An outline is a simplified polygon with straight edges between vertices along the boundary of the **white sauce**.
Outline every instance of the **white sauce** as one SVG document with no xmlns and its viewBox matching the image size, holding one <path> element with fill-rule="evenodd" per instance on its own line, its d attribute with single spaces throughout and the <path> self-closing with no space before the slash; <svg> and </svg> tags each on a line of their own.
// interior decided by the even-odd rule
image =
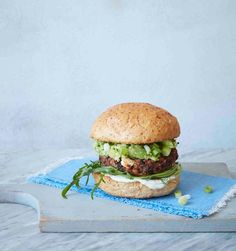
<svg viewBox="0 0 236 251">
<path fill-rule="evenodd" d="M 112 175 L 106 174 L 106 176 L 107 176 L 114 180 L 114 181 L 127 183 L 138 182 L 139 182 L 144 185 L 151 189 L 161 189 L 165 187 L 169 180 L 175 179 L 175 176 L 171 176 L 167 178 L 164 179 L 165 182 L 165 183 L 163 181 L 158 179 L 156 180 L 146 180 L 138 178 L 131 179 L 125 178 L 127 177 Z"/>
</svg>

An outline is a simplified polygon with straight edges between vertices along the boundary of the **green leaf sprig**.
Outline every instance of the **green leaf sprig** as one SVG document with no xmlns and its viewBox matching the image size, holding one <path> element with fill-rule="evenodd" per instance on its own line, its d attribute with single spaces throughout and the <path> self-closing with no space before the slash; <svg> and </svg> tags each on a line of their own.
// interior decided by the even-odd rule
<svg viewBox="0 0 236 251">
<path fill-rule="evenodd" d="M 97 169 L 101 166 L 99 162 L 97 160 L 96 162 L 92 161 L 88 164 L 89 163 L 86 163 L 75 173 L 71 182 L 62 190 L 61 194 L 63 198 L 67 199 L 66 193 L 67 195 L 67 193 L 71 188 L 74 184 L 78 189 L 80 188 L 80 184 L 79 183 L 81 178 L 85 176 L 87 176 L 86 182 L 86 186 L 88 184 L 89 180 L 90 174 L 94 173 L 96 169 Z M 93 199 L 93 194 L 96 189 L 94 191 L 92 190 L 91 196 Z M 95 186 L 96 188 L 96 183 Z"/>
<path fill-rule="evenodd" d="M 98 182 L 94 185 L 94 187 L 91 192 L 91 196 L 92 200 L 94 197 L 94 193 L 99 186 L 102 182 L 105 182 L 103 178 L 104 178 L 105 174 L 113 175 L 117 176 L 118 175 L 130 179 L 138 178 L 147 180 L 160 179 L 165 183 L 165 178 L 167 178 L 173 175 L 178 176 L 181 172 L 182 168 L 180 164 L 176 164 L 171 168 L 170 169 L 160 173 L 152 174 L 150 175 L 137 177 L 125 172 L 123 172 L 111 166 L 101 166 L 101 164 L 97 161 L 91 161 L 90 164 L 86 163 L 75 173 L 71 182 L 62 190 L 61 194 L 63 198 L 67 199 L 66 195 L 73 185 L 74 185 L 78 188 L 80 188 L 80 179 L 85 176 L 87 176 L 86 182 L 86 186 L 88 184 L 90 175 L 93 173 L 100 173 L 100 178 Z"/>
</svg>

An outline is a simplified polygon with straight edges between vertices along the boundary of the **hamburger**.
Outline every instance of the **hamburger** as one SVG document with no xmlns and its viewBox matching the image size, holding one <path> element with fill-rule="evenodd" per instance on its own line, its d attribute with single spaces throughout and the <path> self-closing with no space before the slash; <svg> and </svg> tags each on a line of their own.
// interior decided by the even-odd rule
<svg viewBox="0 0 236 251">
<path fill-rule="evenodd" d="M 99 187 L 105 192 L 114 196 L 133 198 L 147 198 L 163 196 L 171 193 L 176 188 L 180 181 L 181 166 L 177 163 L 178 156 L 176 139 L 180 134 L 180 127 L 177 119 L 167 111 L 159 107 L 146 103 L 124 103 L 113 106 L 101 114 L 93 123 L 90 135 L 94 142 L 94 148 L 99 156 L 99 161 L 84 165 L 73 178 L 73 182 L 64 189 L 64 198 L 66 193 L 73 184 L 78 186 L 80 177 L 87 175 L 92 174 L 95 181 L 95 186 L 92 193 Z"/>
</svg>

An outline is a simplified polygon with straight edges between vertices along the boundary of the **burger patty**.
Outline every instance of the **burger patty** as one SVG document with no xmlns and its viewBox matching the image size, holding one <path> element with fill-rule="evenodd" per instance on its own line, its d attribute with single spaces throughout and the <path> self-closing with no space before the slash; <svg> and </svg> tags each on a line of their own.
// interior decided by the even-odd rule
<svg viewBox="0 0 236 251">
<path fill-rule="evenodd" d="M 178 158 L 178 154 L 176 149 L 175 148 L 170 151 L 169 156 L 161 156 L 158 161 L 154 161 L 149 159 L 148 160 L 136 159 L 127 159 L 127 161 L 117 161 L 110 157 L 103 156 L 99 156 L 99 160 L 102 165 L 105 166 L 112 166 L 116 168 L 121 171 L 129 173 L 132 175 L 137 176 L 144 176 L 157 173 L 162 172 L 171 168 L 175 163 L 175 162 Z"/>
</svg>

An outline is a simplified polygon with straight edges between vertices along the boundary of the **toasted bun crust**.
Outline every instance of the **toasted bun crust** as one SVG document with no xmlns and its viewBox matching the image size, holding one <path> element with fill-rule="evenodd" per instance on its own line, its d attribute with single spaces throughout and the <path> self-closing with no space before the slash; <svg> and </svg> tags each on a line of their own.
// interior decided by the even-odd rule
<svg viewBox="0 0 236 251">
<path fill-rule="evenodd" d="M 100 188 L 107 193 L 112 195 L 114 196 L 132 198 L 145 198 L 158 197 L 170 194 L 177 186 L 179 183 L 179 176 L 174 179 L 169 181 L 167 185 L 163 188 L 159 189 L 151 189 L 148 187 L 142 184 L 138 181 L 130 183 L 120 182 L 116 181 L 112 179 L 108 176 L 104 176 L 103 180 L 104 178 L 105 184 L 103 181 L 100 185 L 99 188 Z M 98 182 L 100 178 L 100 174 L 98 173 L 94 173 L 93 175 L 96 182 Z"/>
<path fill-rule="evenodd" d="M 176 117 L 175 117 L 165 110 L 163 109 L 147 103 L 124 103 L 113 106 L 104 112 L 97 118 L 92 127 L 90 134 L 92 138 L 100 141 L 120 143 L 133 144 L 146 144 L 175 138 L 180 135 L 180 127 Z"/>
</svg>

